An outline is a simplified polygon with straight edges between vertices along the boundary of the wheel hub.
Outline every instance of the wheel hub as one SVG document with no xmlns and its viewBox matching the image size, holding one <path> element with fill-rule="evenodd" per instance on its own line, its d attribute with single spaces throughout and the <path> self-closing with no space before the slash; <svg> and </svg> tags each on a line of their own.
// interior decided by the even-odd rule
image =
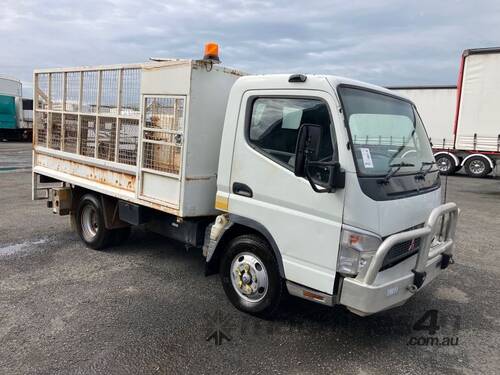
<svg viewBox="0 0 500 375">
<path fill-rule="evenodd" d="M 249 252 L 245 252 L 237 255 L 233 260 L 231 266 L 231 279 L 234 290 L 244 299 L 250 302 L 257 302 L 263 299 L 267 292 L 268 286 L 268 275 L 264 265 L 260 259 L 255 255 Z"/>
<path fill-rule="evenodd" d="M 252 282 L 252 276 L 248 273 L 245 272 L 241 277 L 242 278 L 242 282 L 245 284 L 251 284 Z"/>
<path fill-rule="evenodd" d="M 483 173 L 486 167 L 485 163 L 483 161 L 479 160 L 473 160 L 470 164 L 470 170 L 475 174 L 479 174 Z"/>
<path fill-rule="evenodd" d="M 83 236 L 86 241 L 90 242 L 94 239 L 97 234 L 98 230 L 98 226 L 97 213 L 94 207 L 90 205 L 86 205 L 82 210 L 81 215 L 81 227 Z"/>
<path fill-rule="evenodd" d="M 444 158 L 439 158 L 437 162 L 438 168 L 441 172 L 445 172 L 449 170 L 451 166 L 450 160 L 448 158 L 442 157 Z"/>
</svg>

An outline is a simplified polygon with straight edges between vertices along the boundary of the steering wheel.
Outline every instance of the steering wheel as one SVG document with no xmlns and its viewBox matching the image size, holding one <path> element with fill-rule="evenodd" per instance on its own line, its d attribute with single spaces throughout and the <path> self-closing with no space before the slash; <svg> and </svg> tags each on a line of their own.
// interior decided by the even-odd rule
<svg viewBox="0 0 500 375">
<path fill-rule="evenodd" d="M 407 157 L 408 154 L 412 153 L 416 153 L 417 151 L 413 149 L 412 149 L 410 150 L 409 150 L 403 153 L 401 157 L 401 159 L 405 159 L 403 158 Z"/>
</svg>

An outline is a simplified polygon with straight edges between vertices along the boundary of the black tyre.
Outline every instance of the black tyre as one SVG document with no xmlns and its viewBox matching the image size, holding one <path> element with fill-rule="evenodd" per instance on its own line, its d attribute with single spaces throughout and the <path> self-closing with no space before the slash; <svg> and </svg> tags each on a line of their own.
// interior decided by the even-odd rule
<svg viewBox="0 0 500 375">
<path fill-rule="evenodd" d="M 469 176 L 476 177 L 484 177 L 490 173 L 492 169 L 487 159 L 479 156 L 475 156 L 468 159 L 467 160 L 464 165 L 465 171 Z"/>
<path fill-rule="evenodd" d="M 445 154 L 440 154 L 435 157 L 436 161 L 437 168 L 438 168 L 440 173 L 444 175 L 453 175 L 457 170 L 457 166 L 455 161 L 453 157 L 449 155 Z"/>
<path fill-rule="evenodd" d="M 83 242 L 89 247 L 96 250 L 101 250 L 110 245 L 114 238 L 112 231 L 106 229 L 105 224 L 102 205 L 100 199 L 94 195 L 90 194 L 84 194 L 80 200 L 76 214 L 76 228 L 79 235 Z"/>
<path fill-rule="evenodd" d="M 265 318 L 271 318 L 278 308 L 284 292 L 283 281 L 280 276 L 277 262 L 268 243 L 258 235 L 242 235 L 230 241 L 220 262 L 220 272 L 222 284 L 227 297 L 236 308 L 242 311 Z"/>
</svg>

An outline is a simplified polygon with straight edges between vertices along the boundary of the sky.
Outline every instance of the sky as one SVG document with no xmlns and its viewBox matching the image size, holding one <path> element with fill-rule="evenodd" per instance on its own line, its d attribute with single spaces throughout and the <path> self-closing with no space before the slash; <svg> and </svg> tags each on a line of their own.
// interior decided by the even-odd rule
<svg viewBox="0 0 500 375">
<path fill-rule="evenodd" d="M 422 0 L 416 1 L 376 0 L 321 0 L 315 1 L 213 0 L 60 0 L 1 0 L 0 31 L 3 46 L 0 50 L 0 73 L 22 80 L 25 96 L 31 96 L 33 69 L 38 68 L 143 62 L 152 57 L 179 58 L 202 58 L 204 42 L 214 41 L 220 44 L 220 56 L 224 65 L 252 73 L 310 73 L 339 75 L 381 85 L 444 85 L 456 83 L 461 52 L 468 48 L 500 46 L 500 0 Z"/>
</svg>

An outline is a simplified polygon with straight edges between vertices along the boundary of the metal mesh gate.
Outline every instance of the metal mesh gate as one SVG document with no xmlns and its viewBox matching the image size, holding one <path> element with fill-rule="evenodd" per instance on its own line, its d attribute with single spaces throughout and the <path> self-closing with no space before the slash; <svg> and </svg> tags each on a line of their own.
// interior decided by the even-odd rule
<svg viewBox="0 0 500 375">
<path fill-rule="evenodd" d="M 181 97 L 151 96 L 146 96 L 144 104 L 145 115 L 142 138 L 143 147 L 142 160 L 142 168 L 153 172 L 173 175 L 178 176 L 180 172 L 182 153 L 185 99 Z"/>
</svg>

